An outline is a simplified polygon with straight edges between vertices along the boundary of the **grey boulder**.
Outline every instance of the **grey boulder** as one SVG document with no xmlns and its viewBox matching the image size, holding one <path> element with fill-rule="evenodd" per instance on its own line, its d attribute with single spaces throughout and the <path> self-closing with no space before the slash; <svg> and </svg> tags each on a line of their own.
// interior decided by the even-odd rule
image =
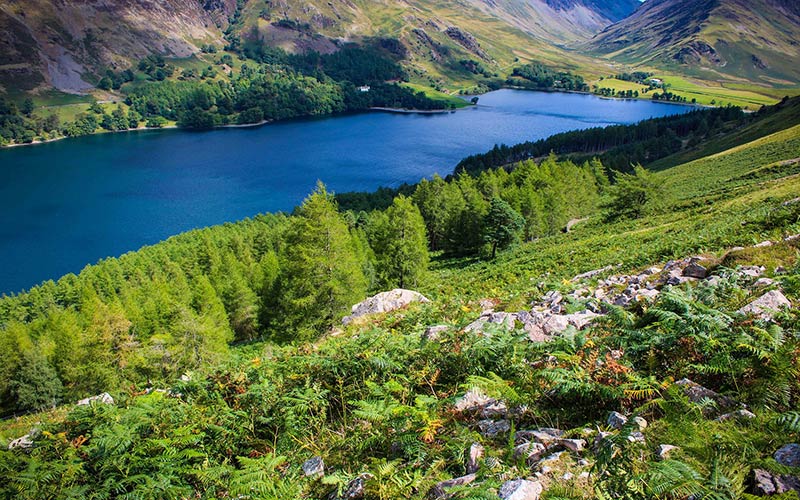
<svg viewBox="0 0 800 500">
<path fill-rule="evenodd" d="M 415 302 L 427 303 L 431 301 L 418 292 L 404 289 L 395 289 L 390 291 L 380 293 L 361 302 L 352 306 L 351 315 L 347 316 L 343 318 L 343 324 L 347 325 L 353 322 L 357 318 L 368 315 L 388 312 L 404 308 Z"/>
</svg>

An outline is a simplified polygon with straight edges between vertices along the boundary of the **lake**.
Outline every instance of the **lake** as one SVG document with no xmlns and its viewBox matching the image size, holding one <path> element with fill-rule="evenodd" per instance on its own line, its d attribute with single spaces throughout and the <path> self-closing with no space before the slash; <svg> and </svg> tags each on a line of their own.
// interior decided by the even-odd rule
<svg viewBox="0 0 800 500">
<path fill-rule="evenodd" d="M 448 175 L 461 158 L 490 149 L 496 144 L 511 144 L 542 138 L 567 130 L 637 122 L 647 118 L 686 112 L 692 108 L 653 102 L 610 100 L 588 95 L 501 90 L 481 96 L 479 106 L 446 114 L 403 114 L 376 112 L 276 123 L 255 128 L 221 129 L 205 132 L 167 130 L 95 135 L 33 146 L 0 150 L 0 293 L 18 291 L 48 279 L 54 279 L 108 256 L 116 256 L 191 229 L 232 221 L 265 212 L 289 210 L 303 200 L 320 178 L 334 192 L 365 190 L 417 181 L 435 174 Z"/>
</svg>

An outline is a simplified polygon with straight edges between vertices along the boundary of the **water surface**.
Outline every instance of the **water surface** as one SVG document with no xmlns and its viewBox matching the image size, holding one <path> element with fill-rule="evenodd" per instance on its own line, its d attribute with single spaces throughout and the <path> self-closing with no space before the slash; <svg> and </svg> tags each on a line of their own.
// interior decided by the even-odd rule
<svg viewBox="0 0 800 500">
<path fill-rule="evenodd" d="M 376 112 L 278 123 L 255 128 L 190 132 L 171 130 L 96 135 L 33 146 L 0 150 L 0 293 L 18 291 L 47 279 L 54 279 L 108 256 L 115 256 L 190 229 L 227 222 L 269 211 L 289 210 L 303 200 L 320 178 L 333 191 L 367 190 L 409 182 L 438 173 L 446 176 L 464 156 L 485 151 L 497 144 L 512 144 L 542 138 L 567 130 L 633 122 L 688 111 L 686 107 L 643 101 L 608 100 L 586 95 L 502 90 L 481 96 L 479 106 L 446 114 L 423 115 Z"/>
</svg>

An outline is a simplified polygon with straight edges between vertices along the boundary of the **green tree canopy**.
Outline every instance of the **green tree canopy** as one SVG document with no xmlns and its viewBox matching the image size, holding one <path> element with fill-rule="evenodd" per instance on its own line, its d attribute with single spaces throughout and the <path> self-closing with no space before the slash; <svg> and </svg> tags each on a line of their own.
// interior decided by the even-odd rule
<svg viewBox="0 0 800 500">
<path fill-rule="evenodd" d="M 276 312 L 279 316 L 273 323 L 279 325 L 283 331 L 275 333 L 277 338 L 284 340 L 307 337 L 334 324 L 353 303 L 363 299 L 367 289 L 367 282 L 363 270 L 363 263 L 359 257 L 363 255 L 333 199 L 322 183 L 318 183 L 317 189 L 299 207 L 286 234 L 285 245 L 280 260 L 281 276 L 278 288 L 278 305 Z"/>
<path fill-rule="evenodd" d="M 621 173 L 617 175 L 616 183 L 611 190 L 611 200 L 603 206 L 607 211 L 606 217 L 610 220 L 622 218 L 637 218 L 652 212 L 657 209 L 663 194 L 663 183 L 654 173 L 647 170 L 640 165 L 636 165 L 632 174 Z"/>
<path fill-rule="evenodd" d="M 421 275 L 427 270 L 429 259 L 425 223 L 419 210 L 409 198 L 401 195 L 395 198 L 392 205 L 384 212 L 376 212 L 370 222 L 368 231 L 371 247 L 375 253 L 378 283 L 382 287 L 415 287 Z"/>
<path fill-rule="evenodd" d="M 485 218 L 484 231 L 484 241 L 491 245 L 491 258 L 494 259 L 498 248 L 502 250 L 517 241 L 524 227 L 525 223 L 524 218 L 506 202 L 496 197 L 491 200 L 491 204 L 488 212 Z"/>
</svg>

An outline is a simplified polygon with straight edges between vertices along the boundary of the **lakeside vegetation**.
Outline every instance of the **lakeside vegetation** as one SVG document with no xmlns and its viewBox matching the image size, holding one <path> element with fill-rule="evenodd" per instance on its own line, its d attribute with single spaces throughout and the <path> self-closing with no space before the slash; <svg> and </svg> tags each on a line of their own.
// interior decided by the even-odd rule
<svg viewBox="0 0 800 500">
<path fill-rule="evenodd" d="M 0 393 L 4 411 L 39 410 L 107 390 L 116 403 L 70 406 L 0 425 L 0 445 L 35 428 L 31 448 L 0 449 L 0 495 L 18 498 L 215 498 L 243 495 L 255 498 L 342 498 L 357 484 L 364 499 L 425 498 L 440 481 L 468 474 L 467 451 L 476 442 L 484 448 L 473 483 L 447 490 L 457 498 L 494 498 L 505 480 L 540 473 L 546 498 L 749 498 L 754 468 L 788 476 L 798 471 L 773 459 L 774 450 L 799 438 L 796 409 L 800 398 L 799 331 L 796 307 L 766 319 L 737 311 L 763 293 L 739 266 L 765 266 L 763 273 L 792 301 L 800 300 L 799 240 L 783 240 L 800 232 L 800 123 L 796 99 L 746 120 L 735 109 L 703 111 L 730 118 L 689 148 L 658 159 L 658 171 L 609 172 L 601 159 L 579 163 L 547 154 L 539 162 L 527 159 L 506 170 L 490 163 L 474 173 L 422 182 L 381 210 L 341 211 L 322 185 L 292 215 L 276 214 L 187 233 L 0 301 Z M 664 287 L 655 301 L 616 306 L 595 301 L 593 292 L 608 275 L 628 273 L 698 254 L 716 279 Z M 495 311 L 525 311 L 555 290 L 563 296 L 565 313 L 599 306 L 606 316 L 583 329 L 570 328 L 545 342 L 531 342 L 525 329 L 497 324 L 468 329 L 489 302 Z M 368 294 L 398 286 L 414 287 L 432 301 L 342 326 L 340 317 Z M 599 442 L 542 464 L 517 450 L 525 430 L 546 427 L 563 429 L 565 438 Z M 673 381 L 686 377 L 748 407 L 755 417 L 717 419 L 713 403 L 693 403 Z M 474 387 L 506 407 L 507 430 L 487 434 L 484 417 L 454 410 L 454 402 Z M 304 474 L 301 464 L 316 455 L 325 459 L 321 476 Z M 616 431 L 605 420 L 611 410 L 629 414 L 629 424 Z M 657 456 L 659 443 L 680 446 L 666 461 Z M 583 280 L 574 276 L 611 265 L 613 269 Z M 423 334 L 431 325 L 446 325 L 437 339 Z M 650 424 L 640 429 L 632 416 L 645 417 Z M 586 219 L 562 233 L 568 219 Z M 646 150 L 651 135 L 639 139 Z"/>
</svg>

